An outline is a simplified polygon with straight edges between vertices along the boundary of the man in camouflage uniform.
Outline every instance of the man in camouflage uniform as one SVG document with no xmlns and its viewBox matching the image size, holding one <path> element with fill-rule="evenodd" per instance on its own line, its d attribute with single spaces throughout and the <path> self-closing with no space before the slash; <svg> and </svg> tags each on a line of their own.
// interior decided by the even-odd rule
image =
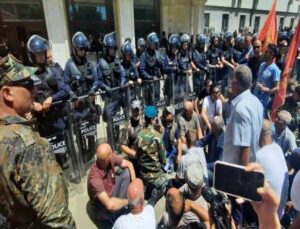
<svg viewBox="0 0 300 229">
<path fill-rule="evenodd" d="M 33 130 L 31 126 L 32 122 L 28 121 L 24 118 L 30 111 L 33 100 L 34 82 L 31 77 L 37 69 L 29 67 L 25 67 L 10 55 L 0 59 L 0 168 L 0 212 L 7 220 L 11 228 L 75 228 L 75 224 L 71 214 L 68 208 L 68 193 L 67 188 L 62 171 L 55 160 L 54 155 L 50 146 L 46 139 L 41 138 L 39 134 Z"/>
<path fill-rule="evenodd" d="M 148 196 L 148 203 L 153 206 L 163 195 L 165 191 L 167 183 L 167 175 L 163 172 L 162 168 L 166 163 L 165 147 L 164 147 L 162 135 L 158 132 L 154 130 L 155 119 L 157 112 L 155 106 L 147 106 L 144 110 L 145 122 L 146 128 L 141 131 L 138 135 L 136 145 L 137 150 L 136 157 L 140 164 L 140 171 L 141 177 L 144 183 L 147 188 L 146 193 L 146 199 Z"/>
</svg>

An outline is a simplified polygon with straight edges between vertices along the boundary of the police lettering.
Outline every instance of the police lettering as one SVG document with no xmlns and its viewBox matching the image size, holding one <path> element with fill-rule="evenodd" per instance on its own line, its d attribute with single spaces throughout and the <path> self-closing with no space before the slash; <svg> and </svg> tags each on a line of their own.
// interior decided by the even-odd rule
<svg viewBox="0 0 300 229">
<path fill-rule="evenodd" d="M 64 139 L 63 141 L 53 144 L 51 144 L 53 150 L 56 150 L 62 148 L 66 146 Z"/>
<path fill-rule="evenodd" d="M 81 134 L 85 134 L 96 130 L 96 125 L 92 125 L 92 126 L 85 128 L 81 130 Z"/>
<path fill-rule="evenodd" d="M 119 122 L 120 121 L 125 120 L 125 114 L 122 115 L 113 117 L 112 119 L 113 123 Z"/>
</svg>

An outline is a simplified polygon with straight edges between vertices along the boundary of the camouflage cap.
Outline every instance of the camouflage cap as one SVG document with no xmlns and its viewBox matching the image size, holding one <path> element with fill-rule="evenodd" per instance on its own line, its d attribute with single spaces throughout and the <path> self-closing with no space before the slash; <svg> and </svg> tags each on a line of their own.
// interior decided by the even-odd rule
<svg viewBox="0 0 300 229">
<path fill-rule="evenodd" d="M 13 56 L 9 54 L 9 55 L 0 59 L 0 86 L 2 86 L 8 83 L 15 82 L 27 79 L 31 79 L 31 77 L 38 69 L 33 67 L 29 67 L 25 66 L 18 60 Z"/>
</svg>

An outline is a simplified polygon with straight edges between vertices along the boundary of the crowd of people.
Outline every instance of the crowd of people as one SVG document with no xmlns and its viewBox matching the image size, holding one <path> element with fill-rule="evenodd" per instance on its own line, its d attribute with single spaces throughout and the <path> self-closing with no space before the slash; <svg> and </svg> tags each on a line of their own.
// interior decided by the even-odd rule
<svg viewBox="0 0 300 229">
<path fill-rule="evenodd" d="M 63 69 L 52 60 L 51 43 L 44 38 L 34 34 L 27 42 L 27 52 L 31 66 L 25 66 L 11 55 L 0 57 L 0 70 L 0 213 L 6 218 L 10 228 L 76 228 L 75 222 L 68 208 L 68 193 L 63 172 L 69 157 L 68 152 L 53 153 L 53 149 L 44 138 L 64 131 L 70 127 L 64 117 L 69 110 L 62 101 L 71 101 L 74 105 L 71 118 L 75 123 L 86 120 L 99 124 L 101 116 L 109 128 L 111 119 L 121 108 L 131 110 L 129 120 L 125 127 L 118 129 L 117 137 L 113 126 L 108 129 L 107 143 L 96 145 L 95 136 L 80 136 L 78 141 L 84 141 L 85 160 L 96 156 L 96 160 L 88 172 L 87 189 L 93 211 L 92 220 L 110 228 L 240 228 L 257 225 L 261 228 L 300 228 L 300 198 L 298 188 L 300 184 L 300 150 L 297 146 L 300 123 L 300 56 L 299 48 L 294 67 L 290 73 L 286 102 L 277 112 L 275 122 L 270 119 L 270 111 L 273 99 L 279 88 L 279 83 L 292 34 L 284 31 L 279 34 L 278 45 L 268 44 L 263 51 L 263 43 L 253 34 L 240 35 L 228 32 L 221 36 L 216 34 L 207 37 L 203 34 L 196 35 L 194 46 L 188 34 L 173 34 L 160 40 L 155 32 L 149 33 L 146 39 L 138 38 L 136 55 L 130 38 L 126 39 L 121 48 L 121 58 L 117 57 L 117 41 L 114 33 L 106 34 L 103 39 L 103 53 L 96 63 L 86 58 L 90 48 L 89 41 L 82 32 L 76 32 L 72 39 L 72 55 Z M 218 212 L 203 192 L 213 186 L 214 165 L 217 160 L 244 166 L 246 171 L 262 170 L 266 178 L 265 185 L 256 191 L 264 198 L 262 202 L 251 202 L 224 195 L 213 190 L 211 195 L 220 196 L 227 201 L 218 205 Z M 162 219 L 156 223 L 154 207 L 165 196 L 165 209 Z M 103 113 L 95 98 L 101 89 L 104 106 Z M 163 96 L 166 104 L 160 113 L 156 104 Z M 221 217 L 228 225 L 221 227 L 217 221 Z M 194 84 L 185 85 L 190 76 Z M 131 88 L 129 94 L 123 90 L 126 86 Z M 132 107 L 128 108 L 125 100 L 129 100 Z M 196 97 L 188 97 L 192 90 Z M 142 92 L 137 88 L 138 84 L 143 88 Z M 179 109 L 179 103 L 183 103 L 183 108 Z M 110 139 L 116 140 L 112 146 Z"/>
</svg>

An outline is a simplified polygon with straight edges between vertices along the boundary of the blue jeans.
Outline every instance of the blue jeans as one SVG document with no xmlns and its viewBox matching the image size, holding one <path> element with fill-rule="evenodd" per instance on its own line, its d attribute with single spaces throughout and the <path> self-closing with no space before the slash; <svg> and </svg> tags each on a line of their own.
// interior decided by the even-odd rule
<svg viewBox="0 0 300 229">
<path fill-rule="evenodd" d="M 164 170 L 167 171 L 171 168 L 173 167 L 174 169 L 174 164 L 176 160 L 177 153 L 177 149 L 173 146 L 171 149 L 166 152 L 167 161 L 165 167 L 164 165 Z"/>
</svg>

